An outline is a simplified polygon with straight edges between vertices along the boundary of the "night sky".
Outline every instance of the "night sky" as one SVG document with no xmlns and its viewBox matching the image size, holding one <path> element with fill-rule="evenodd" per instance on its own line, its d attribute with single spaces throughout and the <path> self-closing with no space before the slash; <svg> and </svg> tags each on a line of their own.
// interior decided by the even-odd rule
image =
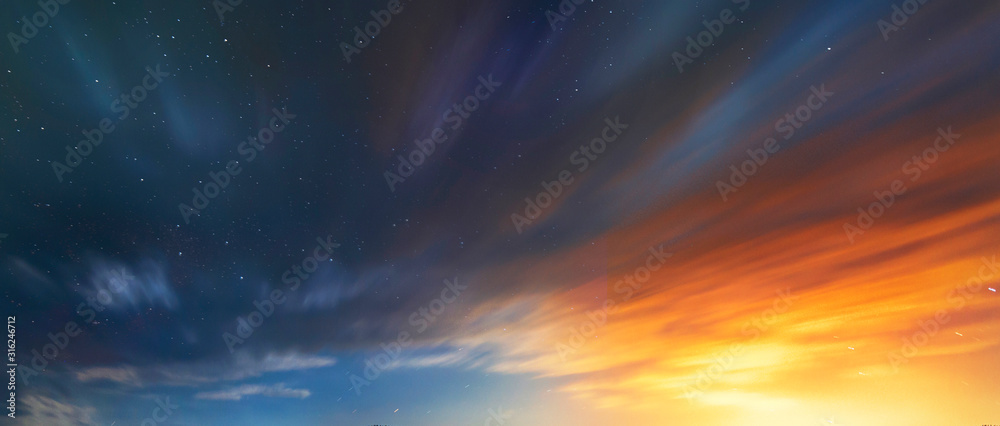
<svg viewBox="0 0 1000 426">
<path fill-rule="evenodd" d="M 16 0 L 0 8 L 0 179 L 0 284 L 16 376 L 16 416 L 7 423 L 30 425 L 779 425 L 980 425 L 1000 422 L 1000 106 L 1000 2 L 983 0 L 767 1 L 340 1 L 150 1 Z"/>
</svg>

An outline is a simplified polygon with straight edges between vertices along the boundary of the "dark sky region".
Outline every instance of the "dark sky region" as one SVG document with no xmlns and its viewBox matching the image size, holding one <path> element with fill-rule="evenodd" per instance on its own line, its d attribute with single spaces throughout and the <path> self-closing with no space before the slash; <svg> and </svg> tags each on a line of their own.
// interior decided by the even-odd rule
<svg viewBox="0 0 1000 426">
<path fill-rule="evenodd" d="M 1000 304 L 996 256 L 1000 250 L 1000 3 L 993 1 L 562 1 L 241 1 L 52 1 L 17 0 L 0 7 L 0 200 L 0 281 L 16 369 L 15 425 L 616 425 L 990 424 L 1000 422 Z M 379 33 L 354 45 L 355 27 Z"/>
</svg>

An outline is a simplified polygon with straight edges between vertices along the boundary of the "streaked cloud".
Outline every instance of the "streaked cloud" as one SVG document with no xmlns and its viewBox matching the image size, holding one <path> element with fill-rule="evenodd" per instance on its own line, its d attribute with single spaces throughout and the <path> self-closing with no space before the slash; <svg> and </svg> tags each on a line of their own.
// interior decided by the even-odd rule
<svg viewBox="0 0 1000 426">
<path fill-rule="evenodd" d="M 213 361 L 145 366 L 140 367 L 128 365 L 109 367 L 87 367 L 76 372 L 76 379 L 83 382 L 104 380 L 119 383 L 124 385 L 141 387 L 155 384 L 177 386 L 192 386 L 223 381 L 236 381 L 260 376 L 267 373 L 297 371 L 324 368 L 336 364 L 336 358 L 313 355 L 306 355 L 295 353 L 271 354 L 257 358 L 245 355 L 231 359 L 227 358 Z"/>
<path fill-rule="evenodd" d="M 275 398 L 296 398 L 303 399 L 309 397 L 311 394 L 309 390 L 301 389 L 294 389 L 286 388 L 282 382 L 274 385 L 251 385 L 249 384 L 223 390 L 207 392 L 200 392 L 195 395 L 196 399 L 239 401 L 248 396 L 259 396 Z"/>
</svg>

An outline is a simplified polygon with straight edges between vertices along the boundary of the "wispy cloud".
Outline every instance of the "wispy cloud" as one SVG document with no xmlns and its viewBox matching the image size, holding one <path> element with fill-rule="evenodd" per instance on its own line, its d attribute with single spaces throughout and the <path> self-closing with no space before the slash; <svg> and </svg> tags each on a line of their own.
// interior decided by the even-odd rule
<svg viewBox="0 0 1000 426">
<path fill-rule="evenodd" d="M 84 426 L 98 425 L 93 419 L 97 409 L 90 407 L 84 407 L 57 401 L 49 397 L 37 395 L 26 395 L 19 402 L 19 407 L 27 411 L 28 415 L 24 417 L 22 424 L 32 426 L 38 425 L 51 426 Z"/>
<path fill-rule="evenodd" d="M 95 367 L 89 368 L 76 372 L 76 379 L 83 382 L 104 380 L 126 384 L 132 386 L 141 386 L 142 384 L 138 376 L 137 370 L 133 367 L 129 366 L 121 367 Z"/>
<path fill-rule="evenodd" d="M 85 368 L 76 372 L 76 379 L 83 382 L 99 380 L 106 380 L 129 386 L 141 387 L 153 384 L 161 384 L 179 386 L 187 386 L 224 381 L 233 381 L 260 376 L 266 373 L 313 369 L 332 366 L 336 363 L 336 358 L 295 353 L 277 354 L 272 353 L 261 358 L 239 357 L 234 360 L 228 359 L 188 364 L 155 365 L 139 367 L 127 365 L 111 367 L 106 366 Z"/>
<path fill-rule="evenodd" d="M 311 392 L 305 389 L 296 389 L 286 388 L 283 382 L 275 385 L 251 385 L 249 384 L 223 390 L 208 392 L 201 392 L 195 395 L 195 398 L 211 400 L 223 400 L 238 401 L 247 396 L 259 395 L 261 396 L 279 398 L 295 398 L 304 399 L 310 396 Z"/>
</svg>

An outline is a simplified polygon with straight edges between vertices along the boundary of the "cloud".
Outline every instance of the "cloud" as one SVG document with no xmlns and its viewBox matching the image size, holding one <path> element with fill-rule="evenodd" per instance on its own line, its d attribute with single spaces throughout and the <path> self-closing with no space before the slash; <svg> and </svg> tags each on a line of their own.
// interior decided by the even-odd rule
<svg viewBox="0 0 1000 426">
<path fill-rule="evenodd" d="M 336 358 L 295 353 L 277 354 L 272 353 L 260 358 L 252 358 L 248 356 L 237 357 L 233 363 L 230 358 L 223 361 L 207 361 L 190 364 L 165 364 L 140 367 L 126 365 L 111 367 L 106 366 L 85 368 L 76 372 L 76 379 L 82 382 L 98 380 L 106 380 L 130 386 L 141 387 L 152 384 L 161 384 L 177 386 L 191 386 L 222 381 L 235 381 L 253 377 L 258 377 L 265 373 L 313 369 L 332 366 L 337 362 Z"/>
<path fill-rule="evenodd" d="M 23 291 L 28 294 L 39 296 L 46 294 L 57 294 L 61 291 L 45 273 L 40 269 L 32 265 L 23 258 L 11 256 L 6 259 L 5 264 L 11 271 L 17 279 L 19 290 Z"/>
<path fill-rule="evenodd" d="M 89 368 L 76 372 L 76 379 L 83 382 L 99 380 L 106 380 L 126 384 L 132 386 L 140 386 L 142 385 L 135 368 L 128 366 L 122 367 L 95 367 Z"/>
<path fill-rule="evenodd" d="M 331 366 L 336 363 L 336 358 L 295 354 L 279 355 L 270 354 L 255 364 L 249 366 L 249 370 L 258 369 L 262 372 L 284 371 L 308 369 Z"/>
<path fill-rule="evenodd" d="M 442 348 L 436 347 L 431 350 L 437 352 L 441 350 L 446 351 L 442 353 L 424 354 L 414 354 L 406 356 L 391 365 L 387 370 L 399 368 L 412 368 L 416 369 L 433 367 L 444 368 L 451 367 L 471 369 L 486 366 L 491 354 L 485 348 L 468 346 L 461 348 L 455 348 L 450 346 L 446 346 Z"/>
<path fill-rule="evenodd" d="M 158 305 L 170 310 L 178 309 L 180 304 L 177 296 L 173 290 L 167 276 L 165 266 L 160 262 L 148 259 L 141 261 L 133 267 L 122 263 L 102 259 L 98 259 L 91 262 L 91 271 L 90 276 L 91 288 L 88 292 L 89 297 L 104 297 L 102 304 L 113 310 L 119 311 L 130 310 L 137 310 Z"/>
<path fill-rule="evenodd" d="M 92 417 L 96 413 L 96 409 L 92 407 L 84 407 L 60 402 L 45 396 L 27 395 L 19 401 L 22 407 L 29 413 L 24 420 L 24 425 L 66 426 L 97 425 Z"/>
<path fill-rule="evenodd" d="M 305 389 L 294 389 L 286 388 L 282 382 L 277 384 L 269 386 L 265 385 L 252 385 L 248 384 L 233 388 L 210 392 L 201 392 L 196 394 L 194 398 L 212 400 L 221 400 L 240 401 L 244 396 L 259 395 L 268 397 L 285 398 L 295 398 L 304 399 L 310 396 L 311 392 Z"/>
</svg>

